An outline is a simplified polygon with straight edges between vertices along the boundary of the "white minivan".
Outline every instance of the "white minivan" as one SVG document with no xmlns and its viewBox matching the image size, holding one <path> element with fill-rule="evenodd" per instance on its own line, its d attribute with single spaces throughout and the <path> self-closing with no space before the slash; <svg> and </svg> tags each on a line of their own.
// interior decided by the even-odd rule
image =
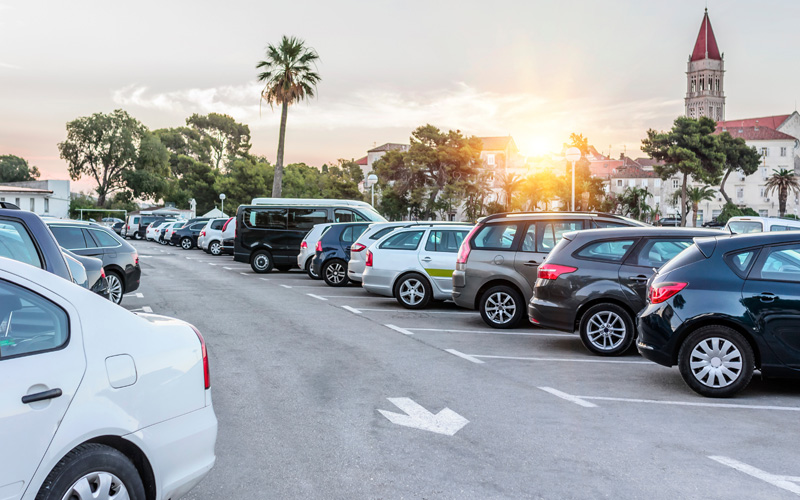
<svg viewBox="0 0 800 500">
<path fill-rule="evenodd" d="M 724 228 L 732 233 L 739 234 L 758 232 L 800 230 L 800 220 L 772 217 L 764 217 L 736 216 L 729 219 Z"/>
</svg>

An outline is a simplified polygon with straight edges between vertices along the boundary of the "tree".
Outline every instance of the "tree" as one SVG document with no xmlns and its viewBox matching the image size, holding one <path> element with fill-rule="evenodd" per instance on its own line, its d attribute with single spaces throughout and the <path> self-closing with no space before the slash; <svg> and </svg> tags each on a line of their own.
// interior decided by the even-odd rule
<svg viewBox="0 0 800 500">
<path fill-rule="evenodd" d="M 194 114 L 186 120 L 187 127 L 197 134 L 187 133 L 188 144 L 195 142 L 193 150 L 198 156 L 198 160 L 211 164 L 216 169 L 226 169 L 229 164 L 237 159 L 247 157 L 251 148 L 249 127 L 245 124 L 238 123 L 231 116 L 215 113 L 204 115 Z"/>
<path fill-rule="evenodd" d="M 26 160 L 20 157 L 13 155 L 0 155 L 0 182 L 11 182 L 32 181 L 39 178 L 40 172 L 36 166 L 30 166 Z"/>
<path fill-rule="evenodd" d="M 147 128 L 123 110 L 116 110 L 110 114 L 96 113 L 88 117 L 81 117 L 67 123 L 67 140 L 58 144 L 60 157 L 68 162 L 68 169 L 71 179 L 77 180 L 84 176 L 91 176 L 97 184 L 98 206 L 105 206 L 107 198 L 114 193 L 126 189 L 127 183 L 131 178 L 129 172 L 136 170 L 146 170 L 157 172 L 162 165 L 153 162 L 160 162 L 166 157 L 155 150 L 165 147 L 157 140 L 150 140 Z"/>
<path fill-rule="evenodd" d="M 719 191 L 725 199 L 727 204 L 733 203 L 731 199 L 727 194 L 724 188 L 726 181 L 731 173 L 738 170 L 747 176 L 751 175 L 757 171 L 760 161 L 760 156 L 755 147 L 748 146 L 743 138 L 734 138 L 726 130 L 718 136 L 719 145 L 725 156 L 725 173 L 720 184 Z"/>
<path fill-rule="evenodd" d="M 503 192 L 505 201 L 505 211 L 512 211 L 513 199 L 514 195 L 522 184 L 524 180 L 516 174 L 510 172 L 506 172 L 500 176 L 500 180 L 501 188 Z"/>
<path fill-rule="evenodd" d="M 272 193 L 272 197 L 281 198 L 283 169 L 285 136 L 288 106 L 297 102 L 314 97 L 317 85 L 321 79 L 315 70 L 315 65 L 319 57 L 314 48 L 306 47 L 304 41 L 295 37 L 289 37 L 283 36 L 279 45 L 268 45 L 265 58 L 257 63 L 256 68 L 262 70 L 258 75 L 257 80 L 265 84 L 260 97 L 269 103 L 271 107 L 275 104 L 281 105 L 281 118 L 279 136 L 279 140 Z"/>
<path fill-rule="evenodd" d="M 770 176 L 765 184 L 767 194 L 777 191 L 779 202 L 779 211 L 780 217 L 784 217 L 786 210 L 786 204 L 789 191 L 793 192 L 796 196 L 800 195 L 800 181 L 793 171 L 787 169 L 773 170 L 773 174 Z"/>
<path fill-rule="evenodd" d="M 646 188 L 628 187 L 616 199 L 622 211 L 623 215 L 627 215 L 643 221 L 650 207 L 647 203 L 647 198 L 654 196 Z"/>
<path fill-rule="evenodd" d="M 699 205 L 702 201 L 713 200 L 716 193 L 714 189 L 708 186 L 696 186 L 688 189 L 687 192 L 687 201 L 691 204 L 692 216 L 692 223 L 693 227 L 696 227 L 697 221 L 697 214 L 699 209 Z"/>
<path fill-rule="evenodd" d="M 718 137 L 713 134 L 717 125 L 713 119 L 706 117 L 695 119 L 679 116 L 674 122 L 672 130 L 665 132 L 657 132 L 651 129 L 647 133 L 647 138 L 643 139 L 642 151 L 654 159 L 661 161 L 664 165 L 655 165 L 654 170 L 665 180 L 677 174 L 682 175 L 681 198 L 681 224 L 685 226 L 688 211 L 687 204 L 687 190 L 689 178 L 699 181 L 716 184 L 719 179 L 725 160 L 725 155 L 720 148 Z"/>
</svg>

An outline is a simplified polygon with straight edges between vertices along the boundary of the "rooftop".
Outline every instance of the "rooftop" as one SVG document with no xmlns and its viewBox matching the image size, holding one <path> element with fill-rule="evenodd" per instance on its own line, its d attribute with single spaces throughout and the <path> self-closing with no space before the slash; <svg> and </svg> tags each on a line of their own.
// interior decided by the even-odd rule
<svg viewBox="0 0 800 500">
<path fill-rule="evenodd" d="M 509 147 L 516 151 L 517 149 L 516 144 L 511 136 L 505 136 L 501 137 L 479 137 L 483 145 L 482 151 L 504 151 Z"/>
<path fill-rule="evenodd" d="M 387 143 L 369 150 L 368 149 L 368 153 L 375 152 L 400 151 L 406 151 L 410 146 L 406 144 L 392 143 Z"/>
<path fill-rule="evenodd" d="M 53 194 L 52 190 L 29 188 L 13 186 L 4 185 L 0 184 L 0 192 L 7 193 L 12 193 L 35 194 Z"/>
<path fill-rule="evenodd" d="M 690 60 L 694 61 L 706 59 L 718 60 L 722 59 L 708 15 L 707 9 L 706 9 L 697 39 Z"/>
<path fill-rule="evenodd" d="M 778 115 L 755 118 L 750 118 L 746 119 L 721 121 L 717 123 L 717 128 L 724 127 L 729 129 L 737 127 L 749 127 L 760 126 L 777 129 L 792 115 L 790 114 L 783 115 Z"/>
<path fill-rule="evenodd" d="M 747 141 L 768 140 L 796 140 L 796 138 L 790 135 L 765 126 L 755 126 L 743 127 L 735 125 L 727 127 L 722 127 L 719 123 L 714 133 L 718 134 L 725 131 L 735 138 L 741 137 Z"/>
</svg>

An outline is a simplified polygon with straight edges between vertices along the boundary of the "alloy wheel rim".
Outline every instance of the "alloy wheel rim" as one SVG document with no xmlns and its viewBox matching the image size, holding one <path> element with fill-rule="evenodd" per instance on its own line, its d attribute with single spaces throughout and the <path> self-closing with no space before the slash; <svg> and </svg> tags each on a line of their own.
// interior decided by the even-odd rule
<svg viewBox="0 0 800 500">
<path fill-rule="evenodd" d="M 512 296 L 504 292 L 496 292 L 487 299 L 485 307 L 486 313 L 490 320 L 497 324 L 504 324 L 509 322 L 514 316 L 517 310 L 517 306 Z"/>
<path fill-rule="evenodd" d="M 402 301 L 407 304 L 414 306 L 419 304 L 424 299 L 425 292 L 423 284 L 417 279 L 410 278 L 406 280 L 401 284 L 399 292 Z"/>
<path fill-rule="evenodd" d="M 743 367 L 743 361 L 741 353 L 737 346 L 727 339 L 716 337 L 701 340 L 691 352 L 689 363 L 693 376 L 703 385 L 714 388 L 724 388 L 734 383 L 742 373 Z"/>
<path fill-rule="evenodd" d="M 268 266 L 269 264 L 269 260 L 264 254 L 257 256 L 254 262 L 257 269 L 261 270 L 265 270 Z"/>
<path fill-rule="evenodd" d="M 109 274 L 107 278 L 109 297 L 113 303 L 119 304 L 121 301 L 123 293 L 122 290 L 122 284 L 118 277 L 113 274 Z"/>
<path fill-rule="evenodd" d="M 335 284 L 340 284 L 343 280 L 345 275 L 344 268 L 340 263 L 334 263 L 326 267 L 326 276 L 329 281 Z"/>
<path fill-rule="evenodd" d="M 213 255 L 218 255 L 220 252 L 220 247 L 218 243 L 212 243 L 210 250 Z"/>
<path fill-rule="evenodd" d="M 111 473 L 102 471 L 88 473 L 76 481 L 67 491 L 61 500 L 129 500 L 130 497 L 124 484 L 118 477 Z"/>
<path fill-rule="evenodd" d="M 182 248 L 187 249 L 187 250 L 191 248 L 191 241 L 188 239 L 184 239 L 181 244 Z"/>
<path fill-rule="evenodd" d="M 309 264 L 308 268 L 309 274 L 313 277 L 318 277 L 318 275 L 314 270 L 314 266 L 310 264 Z"/>
<path fill-rule="evenodd" d="M 587 335 L 589 340 L 593 346 L 600 350 L 612 350 L 620 346 L 626 337 L 627 329 L 621 316 L 616 313 L 609 311 L 601 311 L 592 316 L 587 323 Z"/>
</svg>

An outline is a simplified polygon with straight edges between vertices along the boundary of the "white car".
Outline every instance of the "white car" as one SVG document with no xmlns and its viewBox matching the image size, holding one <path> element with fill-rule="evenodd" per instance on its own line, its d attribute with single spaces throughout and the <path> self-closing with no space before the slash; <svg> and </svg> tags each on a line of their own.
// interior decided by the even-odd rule
<svg viewBox="0 0 800 500">
<path fill-rule="evenodd" d="M 227 217 L 223 218 L 210 219 L 198 237 L 198 247 L 207 252 L 216 256 L 222 254 L 223 227 L 230 218 Z"/>
<path fill-rule="evenodd" d="M 800 230 L 800 220 L 771 217 L 741 216 L 736 216 L 729 219 L 725 227 L 725 229 L 735 234 L 742 234 L 756 232 L 789 231 L 790 230 L 795 231 Z"/>
<path fill-rule="evenodd" d="M 160 230 L 164 228 L 167 224 L 175 221 L 165 221 L 158 223 L 151 224 L 146 228 L 145 235 L 145 239 L 148 241 L 157 241 Z"/>
<path fill-rule="evenodd" d="M 162 240 L 165 244 L 174 245 L 171 240 L 173 232 L 183 227 L 186 223 L 186 221 L 178 221 L 176 222 L 172 222 L 167 225 L 163 230 L 163 235 Z"/>
<path fill-rule="evenodd" d="M 297 257 L 297 263 L 299 268 L 305 270 L 309 277 L 316 280 L 323 279 L 316 273 L 315 273 L 311 264 L 315 254 L 317 242 L 319 241 L 325 229 L 332 225 L 331 223 L 315 224 L 310 231 L 305 236 L 300 245 L 300 251 Z"/>
<path fill-rule="evenodd" d="M 217 423 L 211 400 L 207 350 L 202 335 L 188 323 L 156 315 L 136 315 L 60 277 L 21 262 L 0 258 L 0 379 L 0 423 L 3 429 L 0 450 L 0 498 L 11 500 L 114 499 L 176 499 L 189 492 L 214 466 Z"/>
<path fill-rule="evenodd" d="M 452 291 L 452 274 L 455 269 L 458 249 L 472 226 L 440 225 L 396 229 L 370 246 L 366 253 L 366 266 L 362 276 L 362 287 L 368 292 L 396 298 L 401 305 L 410 309 L 423 309 L 433 300 L 450 300 Z"/>
</svg>

